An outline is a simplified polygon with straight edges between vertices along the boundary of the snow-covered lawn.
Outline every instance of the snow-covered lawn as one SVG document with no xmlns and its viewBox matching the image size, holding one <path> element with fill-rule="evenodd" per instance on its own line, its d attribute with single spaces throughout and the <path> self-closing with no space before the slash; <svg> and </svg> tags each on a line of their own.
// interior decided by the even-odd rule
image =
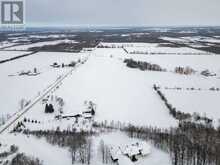
<svg viewBox="0 0 220 165">
<path fill-rule="evenodd" d="M 1 95 L 0 93 L 1 107 L 1 114 L 11 113 L 11 114 L 19 110 L 19 102 L 23 98 L 27 100 L 30 100 L 36 97 L 41 92 L 54 82 L 63 74 L 70 70 L 70 68 L 53 68 L 49 66 L 55 62 L 68 64 L 72 61 L 76 61 L 80 58 L 87 56 L 87 54 L 85 53 L 73 54 L 75 53 L 44 53 L 42 52 L 23 58 L 2 64 L 0 66 L 1 83 L 0 87 Z M 36 67 L 40 74 L 36 76 L 28 76 L 26 75 L 22 76 L 18 76 L 16 72 L 32 70 Z M 16 75 L 14 76 L 8 76 L 10 75 Z"/>
<path fill-rule="evenodd" d="M 19 56 L 30 53 L 31 52 L 21 51 L 0 51 L 0 61 L 6 60 L 11 58 Z"/>
</svg>

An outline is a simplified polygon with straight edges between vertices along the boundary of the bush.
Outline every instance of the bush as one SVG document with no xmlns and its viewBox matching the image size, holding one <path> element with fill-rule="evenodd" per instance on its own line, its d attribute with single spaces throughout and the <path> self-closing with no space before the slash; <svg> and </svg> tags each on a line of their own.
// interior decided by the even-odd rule
<svg viewBox="0 0 220 165">
<path fill-rule="evenodd" d="M 54 111 L 53 105 L 51 104 L 47 105 L 49 104 L 46 104 L 45 109 L 45 113 L 53 113 Z"/>
<path fill-rule="evenodd" d="M 10 165 L 42 165 L 42 164 L 39 159 L 33 158 L 28 157 L 22 153 L 20 153 L 16 155 L 12 160 Z"/>
</svg>

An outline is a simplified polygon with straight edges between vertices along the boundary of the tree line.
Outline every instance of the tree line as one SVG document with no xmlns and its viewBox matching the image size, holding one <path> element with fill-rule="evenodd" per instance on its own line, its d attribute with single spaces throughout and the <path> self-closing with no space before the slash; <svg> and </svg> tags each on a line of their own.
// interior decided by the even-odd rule
<svg viewBox="0 0 220 165">
<path fill-rule="evenodd" d="M 57 145 L 61 147 L 67 147 L 69 150 L 71 154 L 72 165 L 73 164 L 79 163 L 83 164 L 87 164 L 89 165 L 91 163 L 92 153 L 92 141 L 91 136 L 95 134 L 92 132 L 85 132 L 61 131 L 60 131 L 58 127 L 56 131 L 26 131 L 23 133 L 33 135 L 39 138 L 44 137 L 46 138 L 47 142 L 53 145 Z"/>
<path fill-rule="evenodd" d="M 170 154 L 171 159 L 173 165 L 220 165 L 220 128 L 216 129 L 212 127 L 206 125 L 190 122 L 181 122 L 177 128 L 167 129 L 162 129 L 150 127 L 139 127 L 131 125 L 124 129 L 129 136 L 133 138 L 138 138 L 149 141 L 150 140 L 154 145 L 156 147 Z"/>
</svg>

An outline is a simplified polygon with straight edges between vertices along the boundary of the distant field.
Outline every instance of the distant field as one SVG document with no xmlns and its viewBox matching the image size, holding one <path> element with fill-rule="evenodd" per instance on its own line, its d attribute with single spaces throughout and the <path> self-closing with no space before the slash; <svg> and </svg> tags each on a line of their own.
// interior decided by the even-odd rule
<svg viewBox="0 0 220 165">
<path fill-rule="evenodd" d="M 30 48 L 39 47 L 51 45 L 55 45 L 63 43 L 76 43 L 75 41 L 69 40 L 55 40 L 51 41 L 47 41 L 34 43 L 30 44 L 26 44 L 22 45 L 9 47 L 10 48 L 6 48 L 3 50 L 16 50 L 14 51 L 19 50 L 29 50 Z"/>
</svg>

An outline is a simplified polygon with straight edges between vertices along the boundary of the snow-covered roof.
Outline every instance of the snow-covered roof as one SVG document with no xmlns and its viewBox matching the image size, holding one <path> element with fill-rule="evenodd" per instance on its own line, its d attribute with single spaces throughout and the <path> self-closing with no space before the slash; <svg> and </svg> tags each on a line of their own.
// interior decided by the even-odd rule
<svg viewBox="0 0 220 165">
<path fill-rule="evenodd" d="M 130 157 L 134 155 L 136 155 L 140 154 L 139 147 L 137 145 L 133 144 L 129 146 L 126 146 L 123 151 L 123 153 L 128 155 Z"/>
<path fill-rule="evenodd" d="M 122 156 L 122 153 L 119 147 L 117 148 L 111 147 L 110 149 L 110 153 L 112 157 L 113 160 L 117 160 L 118 159 L 121 154 Z"/>
<path fill-rule="evenodd" d="M 137 155 L 142 154 L 144 156 L 150 154 L 150 147 L 151 149 L 150 145 L 149 145 L 145 142 L 136 142 L 138 143 L 134 143 L 130 145 L 126 145 L 123 149 L 123 154 L 125 154 L 129 156 L 130 157 L 134 155 Z"/>
<path fill-rule="evenodd" d="M 92 118 L 92 114 L 90 113 L 84 113 L 83 116 L 85 118 Z"/>
</svg>

